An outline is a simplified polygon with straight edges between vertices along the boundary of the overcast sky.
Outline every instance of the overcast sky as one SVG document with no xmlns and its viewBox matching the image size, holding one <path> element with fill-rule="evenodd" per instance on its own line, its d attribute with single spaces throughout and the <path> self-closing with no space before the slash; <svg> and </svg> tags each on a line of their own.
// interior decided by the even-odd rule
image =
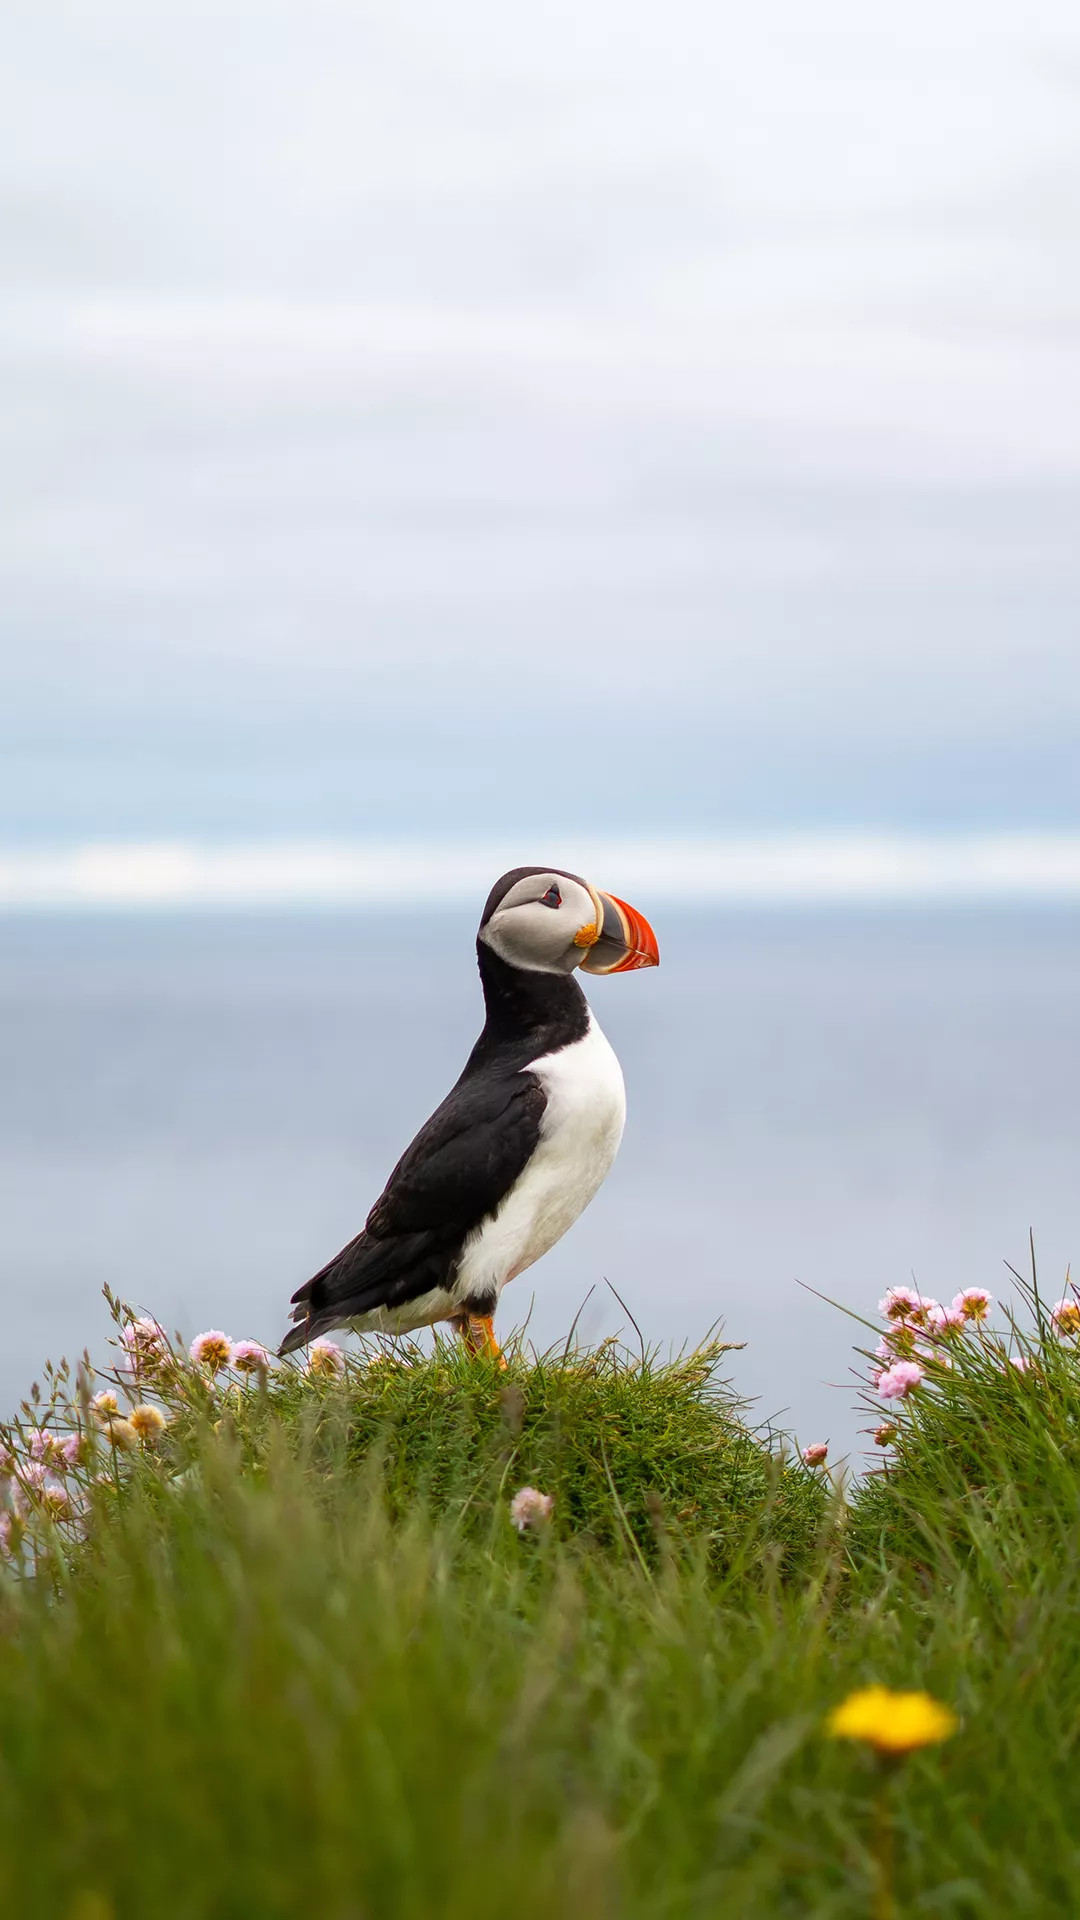
<svg viewBox="0 0 1080 1920">
<path fill-rule="evenodd" d="M 551 1 L 530 10 L 484 0 L 195 0 L 171 9 L 136 0 L 8 0 L 0 81 L 0 421 L 0 843 L 150 836 L 467 835 L 576 827 L 589 833 L 856 826 L 920 829 L 1080 825 L 1080 18 L 1073 0 L 804 1 Z"/>
</svg>

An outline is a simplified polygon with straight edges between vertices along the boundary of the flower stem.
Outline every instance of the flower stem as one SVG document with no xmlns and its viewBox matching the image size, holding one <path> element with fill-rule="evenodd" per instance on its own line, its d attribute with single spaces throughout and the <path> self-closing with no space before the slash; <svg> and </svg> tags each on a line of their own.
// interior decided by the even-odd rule
<svg viewBox="0 0 1080 1920">
<path fill-rule="evenodd" d="M 890 1796 L 891 1770 L 883 1767 L 879 1776 L 874 1805 L 872 1849 L 875 1866 L 875 1886 L 873 1912 L 873 1920 L 894 1920 L 895 1910 L 894 1887 L 895 1857 L 895 1835 Z"/>
</svg>

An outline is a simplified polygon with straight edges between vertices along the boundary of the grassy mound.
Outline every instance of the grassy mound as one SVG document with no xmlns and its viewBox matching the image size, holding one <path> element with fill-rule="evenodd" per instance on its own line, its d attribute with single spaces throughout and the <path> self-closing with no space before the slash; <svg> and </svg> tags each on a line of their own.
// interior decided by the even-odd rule
<svg viewBox="0 0 1080 1920">
<path fill-rule="evenodd" d="M 647 1352 L 633 1357 L 612 1340 L 593 1350 L 531 1355 L 509 1351 L 504 1367 L 470 1358 L 458 1343 L 439 1346 L 434 1357 L 384 1354 L 313 1391 L 311 1380 L 296 1372 L 282 1373 L 263 1397 L 243 1401 L 245 1442 L 259 1458 L 282 1423 L 329 1472 L 377 1461 L 382 1496 L 392 1517 L 401 1519 L 419 1503 L 433 1516 L 451 1516 L 475 1537 L 485 1537 L 516 1489 L 529 1484 L 554 1497 L 553 1526 L 558 1535 L 608 1552 L 624 1550 L 648 1558 L 679 1543 L 700 1543 L 715 1569 L 762 1557 L 786 1573 L 808 1560 L 826 1517 L 828 1502 L 822 1481 L 798 1460 L 784 1459 L 747 1429 L 732 1391 L 718 1374 L 725 1348 L 718 1342 L 663 1364 Z"/>
</svg>

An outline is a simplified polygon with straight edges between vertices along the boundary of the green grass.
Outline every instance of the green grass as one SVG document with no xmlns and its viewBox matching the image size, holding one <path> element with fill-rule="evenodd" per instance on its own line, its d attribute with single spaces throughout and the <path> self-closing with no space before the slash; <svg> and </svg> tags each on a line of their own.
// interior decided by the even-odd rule
<svg viewBox="0 0 1080 1920">
<path fill-rule="evenodd" d="M 1080 1373 L 1074 1348 L 1035 1343 L 1036 1373 L 1005 1371 L 995 1342 L 969 1336 L 953 1367 L 904 1404 L 895 1457 L 843 1507 L 822 1482 L 748 1434 L 717 1374 L 717 1350 L 665 1365 L 612 1350 L 474 1367 L 458 1354 L 352 1371 L 346 1380 L 208 1385 L 185 1369 L 162 1387 L 174 1420 L 161 1445 L 88 1461 L 93 1516 L 86 1527 L 39 1528 L 38 1573 L 0 1586 L 0 1912 L 29 1920 L 194 1920 L 318 1914 L 328 1920 L 577 1920 L 862 1916 L 874 1912 L 873 1818 L 883 1779 L 871 1756 L 824 1736 L 822 1716 L 854 1686 L 925 1687 L 961 1715 L 955 1738 L 904 1761 L 887 1788 L 896 1828 L 900 1915 L 1059 1916 L 1080 1910 Z M 556 1494 L 552 1525 L 520 1537 L 508 1521 L 508 1496 L 526 1480 Z"/>
<path fill-rule="evenodd" d="M 785 1573 L 809 1561 L 829 1508 L 820 1478 L 750 1433 L 719 1370 L 725 1348 L 719 1341 L 661 1365 L 654 1354 L 627 1355 L 613 1339 L 592 1350 L 526 1356 L 511 1346 L 502 1365 L 469 1357 L 457 1340 L 441 1346 L 434 1364 L 407 1348 L 403 1360 L 381 1352 L 377 1364 L 351 1371 L 345 1388 L 330 1380 L 319 1389 L 297 1371 L 277 1375 L 265 1397 L 244 1395 L 238 1424 L 250 1462 L 257 1463 L 280 1424 L 301 1440 L 313 1468 L 321 1462 L 333 1488 L 342 1473 L 377 1459 L 382 1497 L 392 1518 L 403 1519 L 419 1504 L 431 1517 L 452 1517 L 459 1532 L 481 1540 L 505 1525 L 505 1500 L 525 1483 L 553 1494 L 557 1537 L 649 1562 L 660 1552 L 699 1542 L 715 1570 L 746 1563 L 748 1543 Z"/>
</svg>

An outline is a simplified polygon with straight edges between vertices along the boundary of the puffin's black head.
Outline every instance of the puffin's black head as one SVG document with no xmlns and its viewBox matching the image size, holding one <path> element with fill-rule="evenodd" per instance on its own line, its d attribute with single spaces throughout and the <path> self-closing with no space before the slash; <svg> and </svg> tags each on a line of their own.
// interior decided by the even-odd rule
<svg viewBox="0 0 1080 1920">
<path fill-rule="evenodd" d="M 609 894 L 601 892 L 579 876 L 551 868 L 521 867 L 504 874 L 490 892 L 477 937 L 511 966 L 531 972 L 570 974 L 577 966 L 590 973 L 614 973 L 659 965 L 658 945 L 650 924 L 636 910 Z"/>
</svg>

